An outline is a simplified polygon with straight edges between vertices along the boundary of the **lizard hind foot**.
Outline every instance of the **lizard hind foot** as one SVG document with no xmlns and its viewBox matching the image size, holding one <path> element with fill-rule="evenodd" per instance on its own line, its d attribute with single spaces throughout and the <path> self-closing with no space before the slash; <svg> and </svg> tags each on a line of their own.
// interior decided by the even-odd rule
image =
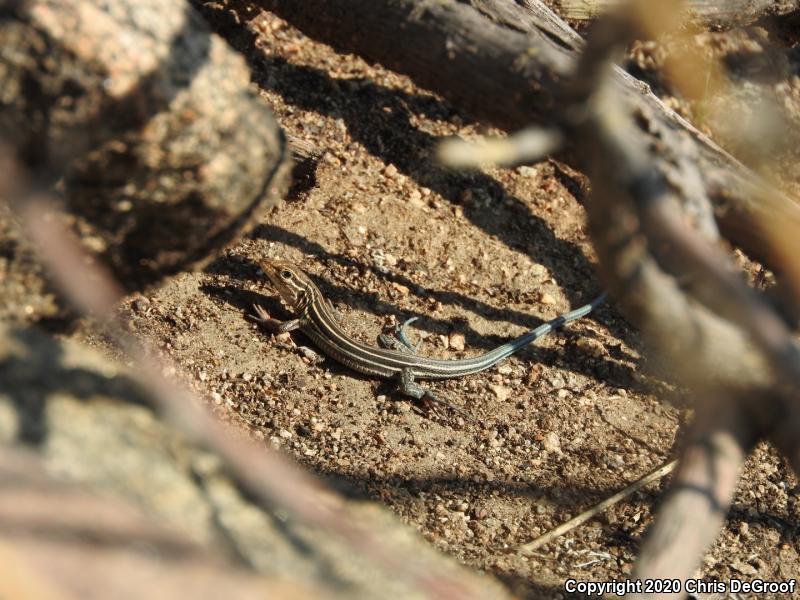
<svg viewBox="0 0 800 600">
<path fill-rule="evenodd" d="M 429 411 L 434 412 L 437 407 L 442 407 L 449 410 L 454 414 L 469 420 L 469 414 L 463 409 L 454 405 L 451 403 L 441 399 L 430 391 L 426 391 L 426 393 L 420 400 L 421 403 L 424 409 Z"/>
<path fill-rule="evenodd" d="M 439 407 L 443 407 L 465 418 L 470 417 L 465 411 L 441 399 L 432 391 L 419 385 L 414 380 L 413 372 L 409 369 L 403 369 L 399 375 L 399 392 L 414 399 L 420 403 L 420 407 L 428 413 L 435 412 L 435 408 Z"/>
<path fill-rule="evenodd" d="M 381 348 L 393 350 L 409 354 L 413 354 L 413 350 L 411 349 L 393 334 L 381 333 L 377 338 L 377 343 Z"/>
</svg>

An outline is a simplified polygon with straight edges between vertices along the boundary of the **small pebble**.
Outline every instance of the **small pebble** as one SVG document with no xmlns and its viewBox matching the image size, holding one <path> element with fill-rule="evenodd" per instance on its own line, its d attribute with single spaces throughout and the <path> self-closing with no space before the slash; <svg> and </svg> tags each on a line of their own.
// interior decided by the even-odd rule
<svg viewBox="0 0 800 600">
<path fill-rule="evenodd" d="M 546 292 L 542 292 L 539 297 L 540 303 L 546 305 L 552 305 L 556 304 L 556 300 L 553 296 Z"/>
<path fill-rule="evenodd" d="M 732 569 L 744 575 L 752 577 L 756 576 L 758 572 L 753 566 L 740 560 L 735 560 L 729 564 Z"/>
<path fill-rule="evenodd" d="M 450 334 L 448 339 L 449 347 L 457 351 L 463 351 L 465 348 L 465 337 L 463 334 L 454 332 Z"/>
<path fill-rule="evenodd" d="M 409 203 L 417 207 L 420 207 L 424 205 L 424 201 L 423 201 L 421 193 L 417 189 L 413 189 L 409 194 L 408 199 Z"/>
<path fill-rule="evenodd" d="M 544 438 L 542 442 L 544 449 L 550 452 L 561 454 L 560 437 L 554 432 L 549 432 Z"/>
<path fill-rule="evenodd" d="M 489 387 L 495 396 L 501 401 L 507 400 L 511 393 L 510 389 L 504 386 L 495 384 L 490 384 Z"/>
<path fill-rule="evenodd" d="M 396 291 L 405 296 L 409 294 L 410 291 L 409 288 L 403 285 L 396 282 L 392 282 L 391 285 Z"/>
<path fill-rule="evenodd" d="M 140 313 L 145 312 L 149 308 L 151 303 L 149 299 L 145 297 L 138 297 L 133 303 L 133 308 L 135 312 Z"/>
<path fill-rule="evenodd" d="M 583 337 L 576 342 L 576 345 L 579 349 L 587 354 L 597 358 L 604 356 L 606 352 L 605 348 L 601 342 L 593 338 Z"/>
<path fill-rule="evenodd" d="M 531 267 L 532 273 L 536 279 L 541 279 L 547 276 L 548 273 L 547 268 L 540 264 L 536 264 Z"/>
</svg>

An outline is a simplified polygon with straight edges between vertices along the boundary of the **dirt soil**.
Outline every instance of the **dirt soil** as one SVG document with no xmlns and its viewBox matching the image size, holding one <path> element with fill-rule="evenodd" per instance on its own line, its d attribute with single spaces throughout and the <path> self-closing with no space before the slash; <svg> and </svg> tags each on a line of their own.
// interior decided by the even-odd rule
<svg viewBox="0 0 800 600">
<path fill-rule="evenodd" d="M 454 172 L 438 167 L 433 158 L 434 144 L 443 137 L 499 133 L 473 122 L 439 98 L 415 87 L 408 79 L 312 41 L 269 13 L 234 16 L 224 8 L 206 9 L 212 25 L 249 58 L 257 85 L 287 132 L 324 152 L 312 180 L 268 216 L 252 235 L 231 248 L 203 272 L 181 275 L 150 295 L 130 297 L 123 308 L 133 328 L 187 370 L 194 386 L 213 397 L 216 412 L 270 447 L 280 448 L 345 493 L 382 502 L 436 547 L 469 566 L 496 576 L 522 597 L 561 597 L 565 578 L 602 581 L 627 577 L 666 484 L 654 484 L 527 557 L 518 548 L 670 459 L 678 430 L 691 419 L 690 402 L 656 376 L 644 360 L 640 339 L 611 303 L 484 373 L 429 385 L 439 396 L 466 412 L 466 418 L 445 410 L 425 415 L 385 383 L 362 377 L 318 355 L 303 334 L 269 335 L 244 317 L 259 302 L 276 318 L 286 315 L 264 281 L 256 261 L 276 256 L 301 264 L 341 314 L 345 328 L 360 340 L 372 342 L 384 327 L 415 316 L 412 332 L 422 354 L 454 360 L 479 353 L 590 300 L 601 291 L 581 203 L 587 187 L 582 176 L 551 160 L 515 169 Z M 775 451 L 763 444 L 751 457 L 727 525 L 701 567 L 702 577 L 783 580 L 800 575 L 798 482 Z M 75 336 L 97 342 L 85 328 Z"/>
</svg>

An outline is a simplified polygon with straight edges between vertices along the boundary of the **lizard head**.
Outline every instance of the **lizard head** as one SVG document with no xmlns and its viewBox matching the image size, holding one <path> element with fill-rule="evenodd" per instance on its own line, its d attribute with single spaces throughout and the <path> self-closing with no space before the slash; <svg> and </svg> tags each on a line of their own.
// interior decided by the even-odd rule
<svg viewBox="0 0 800 600">
<path fill-rule="evenodd" d="M 296 265 L 290 262 L 276 259 L 267 259 L 258 263 L 262 269 L 280 297 L 281 301 L 289 311 L 296 314 L 302 312 L 312 297 L 315 286 L 308 276 Z"/>
</svg>

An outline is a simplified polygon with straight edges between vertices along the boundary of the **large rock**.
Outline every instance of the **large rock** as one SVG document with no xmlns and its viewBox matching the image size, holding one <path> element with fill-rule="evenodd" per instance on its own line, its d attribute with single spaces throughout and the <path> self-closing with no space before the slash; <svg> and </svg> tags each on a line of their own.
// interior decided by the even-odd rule
<svg viewBox="0 0 800 600">
<path fill-rule="evenodd" d="M 37 186 L 46 187 L 58 182 L 69 212 L 68 221 L 87 249 L 107 263 L 128 289 L 136 289 L 182 269 L 202 263 L 255 219 L 259 208 L 275 204 L 286 192 L 289 151 L 279 127 L 251 84 L 246 62 L 215 35 L 188 3 L 153 0 L 120 1 L 68 0 L 32 0 L 8 3 L 0 10 L 0 140 L 11 146 Z"/>
<path fill-rule="evenodd" d="M 51 584 L 67 585 L 49 569 L 58 556 L 52 551 L 66 527 L 74 533 L 69 540 L 80 555 L 90 555 L 92 540 L 113 540 L 121 561 L 139 562 L 155 558 L 153 585 L 169 574 L 169 588 L 210 561 L 216 586 L 254 585 L 247 573 L 261 573 L 271 581 L 282 580 L 298 593 L 323 588 L 333 597 L 418 597 L 420 581 L 412 582 L 376 567 L 370 557 L 362 555 L 333 532 L 298 521 L 279 509 L 266 509 L 249 497 L 223 460 L 162 420 L 142 386 L 124 369 L 76 342 L 58 342 L 35 330 L 0 326 L 0 475 L 6 483 L 0 495 L 0 522 L 24 520 L 32 515 L 41 521 L 41 535 L 36 545 L 24 535 L 12 543 L 16 550 L 35 559 L 33 564 L 49 573 Z M 404 565 L 424 565 L 426 572 L 442 577 L 442 582 L 427 581 L 426 586 L 442 586 L 445 578 L 463 587 L 453 593 L 506 598 L 503 588 L 489 578 L 473 574 L 437 552 L 383 508 L 371 503 L 341 500 L 349 517 L 379 537 Z M 145 588 L 135 587 L 120 596 L 100 593 L 123 585 L 106 571 L 108 556 L 93 567 L 89 563 L 84 581 L 90 580 L 92 567 L 103 572 L 91 590 L 96 597 L 134 597 Z M 38 475 L 26 468 L 23 480 L 15 474 L 14 461 L 2 460 L 11 451 L 15 457 L 23 450 L 44 474 Z M 44 477 L 49 494 L 34 494 L 29 487 Z M 87 495 L 87 490 L 114 495 L 106 504 Z M 119 519 L 112 518 L 115 503 L 128 507 Z M 27 497 L 31 513 L 18 506 L 21 497 Z M 163 562 L 174 559 L 174 571 L 163 571 Z M 232 582 L 218 572 L 229 569 Z M 61 525 L 53 510 L 63 517 Z"/>
</svg>

